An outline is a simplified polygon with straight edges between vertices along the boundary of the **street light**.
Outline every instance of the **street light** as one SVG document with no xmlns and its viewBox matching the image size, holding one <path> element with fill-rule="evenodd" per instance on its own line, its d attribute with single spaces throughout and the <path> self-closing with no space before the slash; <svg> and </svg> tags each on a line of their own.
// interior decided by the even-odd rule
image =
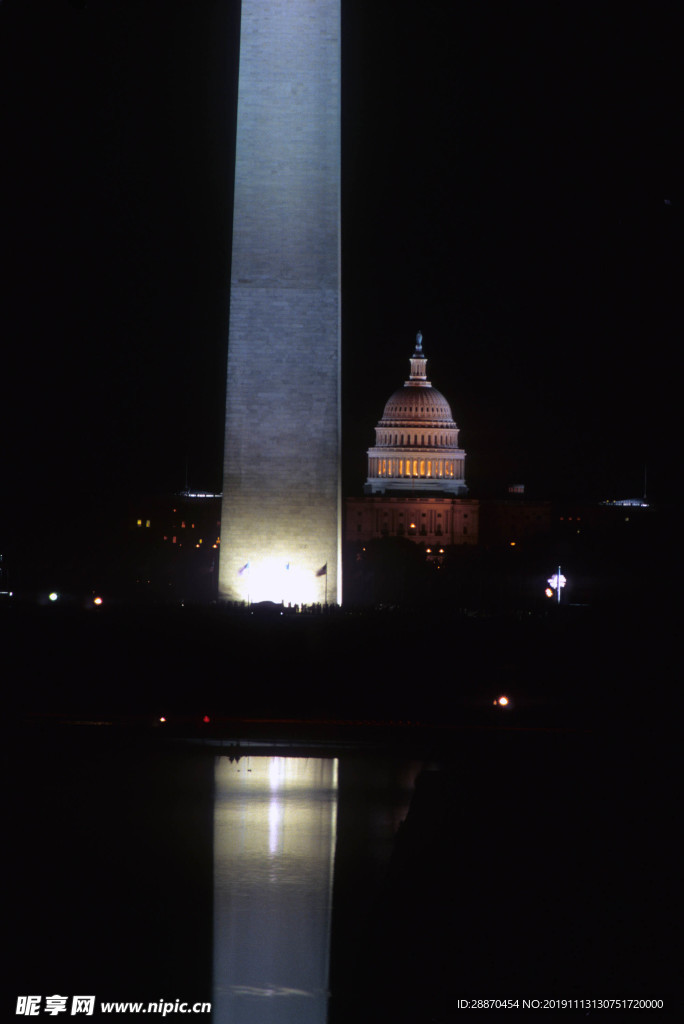
<svg viewBox="0 0 684 1024">
<path fill-rule="evenodd" d="M 547 580 L 548 585 L 551 590 L 556 592 L 557 598 L 557 603 L 560 603 L 561 597 L 561 589 L 565 586 L 567 581 L 565 576 L 561 572 L 561 567 L 559 566 L 556 574 L 555 574 Z M 548 596 L 552 596 L 547 591 Z"/>
</svg>

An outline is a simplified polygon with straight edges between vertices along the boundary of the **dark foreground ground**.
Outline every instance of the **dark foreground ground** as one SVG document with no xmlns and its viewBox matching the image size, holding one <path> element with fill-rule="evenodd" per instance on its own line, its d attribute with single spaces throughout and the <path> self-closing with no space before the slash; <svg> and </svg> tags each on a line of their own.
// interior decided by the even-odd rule
<svg viewBox="0 0 684 1024">
<path fill-rule="evenodd" d="M 674 627 L 657 611 L 597 615 L 586 609 L 480 617 L 438 609 L 365 615 L 257 616 L 193 608 L 80 610 L 2 608 L 6 673 L 4 730 L 10 942 L 14 960 L 7 1015 L 13 1018 L 16 994 L 98 990 L 119 998 L 159 998 L 170 992 L 211 998 L 212 765 L 217 743 L 231 753 L 282 751 L 285 747 L 340 755 L 340 814 L 332 942 L 330 1022 L 481 1020 L 484 1013 L 458 1009 L 458 998 L 665 998 L 670 1014 L 682 1006 L 676 935 L 679 918 L 678 683 Z M 370 864 L 355 816 L 356 796 L 364 789 L 364 764 L 379 756 L 419 759 L 423 765 L 407 817 L 384 864 Z M 513 701 L 506 710 L 492 702 L 503 692 Z"/>
<path fill-rule="evenodd" d="M 485 613 L 439 605 L 358 613 L 335 611 L 297 615 L 277 608 L 229 611 L 219 606 L 110 606 L 85 610 L 81 606 L 11 604 L 0 607 L 0 633 L 5 671 L 4 703 L 11 716 L 62 715 L 151 723 L 163 714 L 187 728 L 207 714 L 214 720 L 247 717 L 329 720 L 423 721 L 444 724 L 490 723 L 492 700 L 505 691 L 514 701 L 508 717 L 516 724 L 559 725 L 622 721 L 671 723 L 678 697 L 678 618 L 671 600 L 654 593 L 652 600 L 605 609 L 547 605 L 543 612 L 526 610 Z"/>
</svg>

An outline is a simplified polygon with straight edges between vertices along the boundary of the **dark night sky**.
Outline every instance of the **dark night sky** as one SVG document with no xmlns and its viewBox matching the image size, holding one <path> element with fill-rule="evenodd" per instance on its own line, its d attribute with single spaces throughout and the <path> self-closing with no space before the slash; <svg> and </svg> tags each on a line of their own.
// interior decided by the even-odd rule
<svg viewBox="0 0 684 1024">
<path fill-rule="evenodd" d="M 646 460 L 652 497 L 668 500 L 674 483 L 671 456 L 676 421 L 675 268 L 679 260 L 678 65 L 674 5 L 624 5 L 617 15 L 606 5 L 575 3 L 454 3 L 345 0 L 343 20 L 343 289 L 345 492 L 359 494 L 365 475 L 365 453 L 387 396 L 405 379 L 415 332 L 423 330 L 431 380 L 449 399 L 460 428 L 473 496 L 502 493 L 508 482 L 525 482 L 533 495 L 638 496 Z M 7 538 L 28 522 L 129 494 L 181 488 L 187 459 L 192 487 L 220 489 L 228 292 L 238 4 L 229 0 L 2 0 L 0 7 L 3 140 L 2 471 Z"/>
</svg>

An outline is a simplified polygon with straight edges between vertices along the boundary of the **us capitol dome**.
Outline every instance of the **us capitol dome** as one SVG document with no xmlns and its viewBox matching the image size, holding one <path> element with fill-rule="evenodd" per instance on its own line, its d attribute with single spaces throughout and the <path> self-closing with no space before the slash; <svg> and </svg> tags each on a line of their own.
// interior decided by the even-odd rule
<svg viewBox="0 0 684 1024">
<path fill-rule="evenodd" d="M 426 377 L 427 359 L 422 348 L 422 335 L 419 331 L 410 361 L 410 378 L 387 400 L 382 417 L 375 429 L 375 445 L 368 450 L 368 475 L 364 488 L 365 495 L 409 495 L 429 494 L 453 497 L 464 496 L 469 492 L 465 482 L 465 451 L 458 446 L 458 428 L 446 399 Z"/>
</svg>

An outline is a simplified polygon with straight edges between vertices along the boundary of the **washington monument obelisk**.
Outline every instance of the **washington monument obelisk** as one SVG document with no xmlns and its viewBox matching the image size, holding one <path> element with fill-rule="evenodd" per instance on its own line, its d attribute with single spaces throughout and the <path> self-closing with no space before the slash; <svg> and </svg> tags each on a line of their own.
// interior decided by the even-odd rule
<svg viewBox="0 0 684 1024">
<path fill-rule="evenodd" d="M 340 0 L 242 0 L 222 519 L 219 587 L 221 596 L 232 600 L 301 602 L 341 602 L 340 392 Z"/>
</svg>

